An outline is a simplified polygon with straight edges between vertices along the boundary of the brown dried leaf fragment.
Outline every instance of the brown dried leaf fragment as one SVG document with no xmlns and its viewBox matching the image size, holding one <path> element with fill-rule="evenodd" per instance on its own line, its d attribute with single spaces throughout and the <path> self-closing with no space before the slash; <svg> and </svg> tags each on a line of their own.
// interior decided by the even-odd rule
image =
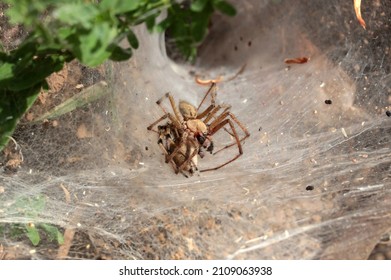
<svg viewBox="0 0 391 280">
<path fill-rule="evenodd" d="M 222 77 L 222 76 L 217 77 L 216 79 L 212 79 L 204 80 L 202 79 L 198 76 L 197 75 L 195 79 L 196 83 L 197 83 L 201 85 L 211 85 L 213 83 L 217 83 L 221 82 L 223 78 Z"/>
<path fill-rule="evenodd" d="M 298 58 L 286 59 L 283 61 L 287 64 L 302 64 L 306 63 L 311 59 L 307 57 L 296 57 Z"/>
<path fill-rule="evenodd" d="M 363 19 L 361 13 L 361 0 L 354 0 L 354 7 L 357 19 L 361 26 L 365 29 L 366 29 L 366 23 Z"/>
<path fill-rule="evenodd" d="M 5 162 L 2 163 L 6 172 L 12 172 L 12 173 L 16 172 L 23 162 L 23 155 L 21 151 L 21 148 L 16 141 L 11 136 L 10 138 L 11 140 L 8 145 L 4 148 L 3 153 Z"/>
</svg>

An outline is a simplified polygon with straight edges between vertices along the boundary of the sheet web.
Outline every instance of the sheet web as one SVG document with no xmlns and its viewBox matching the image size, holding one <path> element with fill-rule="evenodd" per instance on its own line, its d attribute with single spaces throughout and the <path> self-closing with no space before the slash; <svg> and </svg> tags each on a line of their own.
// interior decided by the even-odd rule
<svg viewBox="0 0 391 280">
<path fill-rule="evenodd" d="M 363 30 L 354 17 L 353 5 L 348 1 L 246 1 L 237 6 L 238 15 L 232 19 L 217 15 L 213 19 L 208 37 L 200 48 L 199 58 L 194 66 L 176 62 L 166 55 L 164 36 L 151 35 L 141 27 L 137 31 L 141 47 L 129 62 L 107 65 L 106 81 L 109 85 L 110 96 L 61 118 L 62 129 L 26 126 L 16 139 L 22 149 L 25 160 L 23 167 L 14 175 L 1 174 L 1 223 L 50 223 L 75 234 L 68 238 L 68 253 L 59 256 L 69 258 L 136 258 L 187 259 L 224 258 L 247 259 L 261 258 L 294 259 L 367 258 L 373 248 L 391 228 L 390 119 L 386 114 L 390 107 L 390 4 L 386 1 L 372 1 L 362 8 L 369 30 Z M 237 160 L 221 169 L 186 178 L 175 174 L 164 158 L 157 144 L 157 135 L 145 128 L 163 114 L 155 101 L 170 91 L 177 101 L 181 99 L 198 105 L 208 87 L 195 84 L 194 73 L 207 78 L 224 77 L 218 85 L 217 102 L 233 105 L 231 111 L 248 129 L 251 135 L 243 145 L 244 154 Z M 57 254 L 54 246 L 42 245 L 34 248 L 24 240 L 16 241 L 7 237 L 1 242 L 9 248 L 18 245 L 32 258 L 51 258 Z M 207 155 L 198 162 L 200 169 L 212 167 L 234 156 L 238 151 L 233 147 L 215 156 Z M 46 207 L 32 218 L 28 213 L 34 212 L 31 200 L 37 197 L 44 197 Z M 91 133 L 90 137 L 81 139 L 75 137 L 75 131 L 82 121 Z M 221 130 L 214 139 L 217 147 L 221 147 L 231 140 L 228 134 Z M 309 56 L 306 64 L 285 64 L 284 59 Z M 26 141 L 29 135 L 37 141 Z"/>
</svg>

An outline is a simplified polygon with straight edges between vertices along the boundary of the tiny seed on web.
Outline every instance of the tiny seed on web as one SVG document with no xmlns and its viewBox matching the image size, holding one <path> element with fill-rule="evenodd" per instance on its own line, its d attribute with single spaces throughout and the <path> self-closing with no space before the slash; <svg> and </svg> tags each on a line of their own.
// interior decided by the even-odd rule
<svg viewBox="0 0 391 280">
<path fill-rule="evenodd" d="M 347 138 L 348 138 L 348 136 L 344 128 L 341 128 L 341 131 L 344 137 Z"/>
<path fill-rule="evenodd" d="M 314 190 L 314 186 L 309 185 L 309 186 L 306 187 L 307 192 L 308 191 L 310 191 Z"/>
</svg>

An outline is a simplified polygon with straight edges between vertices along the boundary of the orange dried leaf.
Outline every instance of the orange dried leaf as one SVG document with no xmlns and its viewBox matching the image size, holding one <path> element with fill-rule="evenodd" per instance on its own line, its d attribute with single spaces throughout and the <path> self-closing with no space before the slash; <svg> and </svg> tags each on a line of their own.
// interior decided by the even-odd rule
<svg viewBox="0 0 391 280">
<path fill-rule="evenodd" d="M 218 83 L 222 81 L 222 77 L 220 76 L 216 79 L 203 80 L 198 76 L 197 75 L 195 79 L 198 84 L 203 85 L 209 85 L 213 83 Z"/>
<path fill-rule="evenodd" d="M 358 21 L 363 28 L 366 29 L 366 24 L 362 17 L 361 12 L 361 0 L 354 0 L 354 7 L 357 19 L 358 19 Z"/>
<path fill-rule="evenodd" d="M 302 64 L 307 63 L 310 59 L 307 57 L 297 57 L 299 58 L 285 59 L 284 63 L 285 62 L 287 64 Z"/>
</svg>

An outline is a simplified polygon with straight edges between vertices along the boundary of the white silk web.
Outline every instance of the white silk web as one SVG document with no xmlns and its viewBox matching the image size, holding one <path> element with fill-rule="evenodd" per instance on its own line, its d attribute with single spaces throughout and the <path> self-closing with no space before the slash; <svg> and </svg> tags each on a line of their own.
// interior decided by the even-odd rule
<svg viewBox="0 0 391 280">
<path fill-rule="evenodd" d="M 208 37 L 201 47 L 196 65 L 192 66 L 172 61 L 166 54 L 163 36 L 151 35 L 141 27 L 137 31 L 141 47 L 129 62 L 107 65 L 106 80 L 112 93 L 109 97 L 62 117 L 63 128 L 25 127 L 17 140 L 23 151 L 25 165 L 14 175 L 0 175 L 0 183 L 4 191 L 0 195 L 0 220 L 1 224 L 24 223 L 49 223 L 74 234 L 66 258 L 75 258 L 104 257 L 121 258 L 200 259 L 211 258 L 266 259 L 366 258 L 382 236 L 391 230 L 391 206 L 390 147 L 391 119 L 385 114 L 390 105 L 390 37 L 389 23 L 391 8 L 389 1 L 370 1 L 362 10 L 368 26 L 366 31 L 356 21 L 352 3 L 348 1 L 258 1 L 246 0 L 237 5 L 238 14 L 233 18 L 217 15 L 213 19 Z M 163 114 L 155 102 L 168 90 L 176 98 L 198 104 L 207 88 L 195 83 L 194 73 L 210 79 L 222 76 L 224 80 L 218 84 L 217 102 L 232 105 L 232 111 L 252 134 L 243 145 L 244 154 L 237 160 L 221 169 L 187 178 L 175 174 L 164 158 L 157 144 L 157 135 L 147 130 L 147 126 Z M 236 151 L 234 147 L 215 156 L 207 155 L 198 162 L 202 168 L 212 167 L 234 155 Z M 43 245 L 35 248 L 32 258 L 52 258 L 53 249 Z M 91 134 L 90 138 L 75 138 L 75 128 L 84 123 Z M 24 244 L 28 253 L 30 248 L 25 240 L 16 241 L 6 237 L 1 243 L 10 246 Z M 306 64 L 285 64 L 284 59 L 310 57 Z M 37 212 L 32 200 L 42 198 L 45 202 L 44 208 Z M 227 134 L 215 137 L 216 146 L 224 146 Z"/>
</svg>

